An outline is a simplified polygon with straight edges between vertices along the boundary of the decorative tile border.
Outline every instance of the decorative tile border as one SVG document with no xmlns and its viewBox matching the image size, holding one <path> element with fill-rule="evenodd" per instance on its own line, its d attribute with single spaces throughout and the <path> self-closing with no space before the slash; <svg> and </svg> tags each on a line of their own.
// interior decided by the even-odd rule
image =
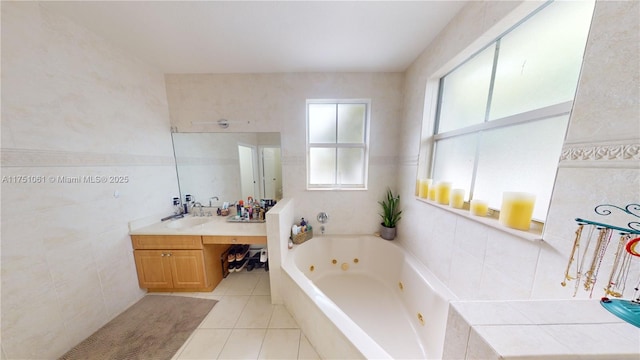
<svg viewBox="0 0 640 360">
<path fill-rule="evenodd" d="M 560 166 L 568 165 L 593 166 L 595 165 L 609 167 L 608 166 L 637 168 L 640 167 L 640 143 L 626 142 L 624 143 L 609 143 L 569 144 L 564 146 L 560 158 Z"/>
<path fill-rule="evenodd" d="M 2 167 L 82 167 L 105 166 L 175 166 L 175 162 L 173 156 L 139 155 L 132 154 L 98 153 L 44 150 L 24 149 L 8 149 L 4 148 L 0 150 L 0 156 Z"/>
</svg>

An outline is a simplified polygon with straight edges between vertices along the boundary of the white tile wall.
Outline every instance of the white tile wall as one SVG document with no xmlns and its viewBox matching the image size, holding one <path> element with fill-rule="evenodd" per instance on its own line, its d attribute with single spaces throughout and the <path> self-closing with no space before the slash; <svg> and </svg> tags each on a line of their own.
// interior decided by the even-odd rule
<svg viewBox="0 0 640 360">
<path fill-rule="evenodd" d="M 324 211 L 329 214 L 330 220 L 326 227 L 327 234 L 353 234 L 372 233 L 378 230 L 380 221 L 377 201 L 382 198 L 388 186 L 395 188 L 397 175 L 395 169 L 399 147 L 398 126 L 402 112 L 402 73 L 287 73 L 283 74 L 172 74 L 166 75 L 167 93 L 172 125 L 178 127 L 179 131 L 222 131 L 215 125 L 192 125 L 191 121 L 216 120 L 223 118 L 234 121 L 225 132 L 281 132 L 281 140 L 283 171 L 283 197 L 300 200 L 296 205 L 296 218 L 305 217 L 314 226 L 318 225 L 315 219 L 319 212 Z M 369 98 L 372 102 L 370 141 L 371 146 L 368 191 L 344 191 L 334 192 L 306 190 L 306 167 L 305 163 L 306 143 L 306 99 L 324 99 L 328 98 Z"/>
<path fill-rule="evenodd" d="M 58 357 L 141 297 L 144 292 L 138 287 L 127 226 L 130 220 L 170 210 L 170 200 L 177 192 L 169 128 L 169 121 L 163 76 L 77 25 L 49 11 L 40 2 L 2 3 L 2 176 L 44 176 L 45 183 L 2 183 L 2 359 L 38 359 Z M 97 176 L 128 176 L 127 183 L 62 183 L 50 180 L 49 176 Z"/>
<path fill-rule="evenodd" d="M 530 242 L 461 218 L 430 205 L 413 200 L 418 165 L 415 156 L 418 152 L 429 158 L 428 139 L 420 139 L 420 132 L 428 134 L 429 122 L 422 129 L 422 120 L 433 113 L 430 101 L 425 107 L 425 88 L 474 51 L 508 28 L 539 4 L 534 2 L 473 2 L 464 7 L 449 25 L 408 69 L 405 78 L 400 158 L 406 159 L 399 168 L 400 178 L 398 183 L 403 201 L 404 215 L 399 227 L 397 240 L 412 252 L 446 283 L 462 299 L 486 299 L 571 298 L 573 290 L 560 286 L 576 229 L 575 217 L 593 216 L 593 209 L 597 204 L 608 203 L 623 205 L 640 202 L 640 137 L 639 76 L 638 67 L 627 65 L 640 63 L 640 22 L 637 16 L 640 4 L 636 2 L 615 2 L 597 1 L 570 127 L 556 182 L 543 242 Z M 640 268 L 634 268 L 632 272 L 637 274 Z M 578 296 L 589 296 L 583 291 Z"/>
</svg>

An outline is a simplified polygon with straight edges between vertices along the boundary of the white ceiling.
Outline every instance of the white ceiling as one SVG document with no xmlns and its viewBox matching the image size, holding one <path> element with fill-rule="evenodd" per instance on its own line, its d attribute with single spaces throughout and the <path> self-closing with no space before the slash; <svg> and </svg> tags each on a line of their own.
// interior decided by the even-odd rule
<svg viewBox="0 0 640 360">
<path fill-rule="evenodd" d="M 282 72 L 387 72 L 404 71 L 462 7 L 466 3 L 461 1 L 200 1 L 127 1 L 121 2 L 99 1 L 65 1 L 61 2 L 42 2 L 43 6 L 67 17 L 105 38 L 164 73 L 259 73 Z"/>
</svg>

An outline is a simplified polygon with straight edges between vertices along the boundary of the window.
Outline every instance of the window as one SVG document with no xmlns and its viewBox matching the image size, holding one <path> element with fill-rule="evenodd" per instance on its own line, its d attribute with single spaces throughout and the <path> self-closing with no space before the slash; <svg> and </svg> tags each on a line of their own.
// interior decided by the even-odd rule
<svg viewBox="0 0 640 360">
<path fill-rule="evenodd" d="M 370 100 L 307 100 L 307 189 L 366 189 L 368 165 L 368 137 Z"/>
<path fill-rule="evenodd" d="M 431 175 L 432 179 L 451 181 L 455 187 L 465 188 L 466 200 L 473 198 L 486 200 L 493 209 L 500 209 L 503 191 L 524 191 L 537 194 L 533 219 L 545 220 L 576 88 L 594 4 L 590 2 L 553 2 L 547 4 L 458 67 L 440 79 Z"/>
</svg>

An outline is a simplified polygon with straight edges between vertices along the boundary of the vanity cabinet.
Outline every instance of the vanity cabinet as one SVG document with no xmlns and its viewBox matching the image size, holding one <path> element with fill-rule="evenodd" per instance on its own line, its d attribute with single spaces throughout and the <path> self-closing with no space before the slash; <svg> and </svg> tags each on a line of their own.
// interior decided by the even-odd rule
<svg viewBox="0 0 640 360">
<path fill-rule="evenodd" d="M 203 246 L 202 236 L 163 235 L 131 235 L 134 251 L 134 255 L 140 287 L 152 291 L 212 291 L 222 278 L 222 269 L 220 265 L 220 256 L 230 245 L 220 244 Z"/>
<path fill-rule="evenodd" d="M 202 236 L 202 240 L 203 244 L 263 244 L 267 244 L 267 236 L 236 236 L 218 235 L 213 236 Z"/>
</svg>

